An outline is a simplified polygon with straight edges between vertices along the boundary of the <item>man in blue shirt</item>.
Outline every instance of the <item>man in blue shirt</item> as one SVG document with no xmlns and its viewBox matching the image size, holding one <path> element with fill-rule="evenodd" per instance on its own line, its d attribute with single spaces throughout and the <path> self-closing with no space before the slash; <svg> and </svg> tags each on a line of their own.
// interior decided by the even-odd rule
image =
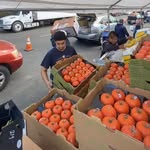
<svg viewBox="0 0 150 150">
<path fill-rule="evenodd" d="M 125 44 L 130 37 L 128 32 L 126 28 L 123 24 L 123 19 L 121 19 L 120 19 L 118 24 L 117 22 L 117 25 L 115 27 L 115 31 L 118 37 L 118 44 L 120 45 Z"/>
<path fill-rule="evenodd" d="M 52 86 L 52 82 L 49 80 L 48 73 L 47 74 L 48 69 L 53 67 L 57 62 L 58 61 L 62 59 L 70 57 L 74 55 L 78 55 L 77 54 L 74 48 L 70 46 L 66 45 L 66 41 L 67 37 L 63 31 L 58 31 L 54 34 L 54 38 L 56 45 L 57 46 L 53 48 L 49 51 L 48 51 L 43 60 L 41 64 L 41 74 L 42 78 L 44 81 L 49 90 L 50 90 Z M 53 79 L 52 75 L 50 75 L 50 79 L 52 80 Z"/>
</svg>

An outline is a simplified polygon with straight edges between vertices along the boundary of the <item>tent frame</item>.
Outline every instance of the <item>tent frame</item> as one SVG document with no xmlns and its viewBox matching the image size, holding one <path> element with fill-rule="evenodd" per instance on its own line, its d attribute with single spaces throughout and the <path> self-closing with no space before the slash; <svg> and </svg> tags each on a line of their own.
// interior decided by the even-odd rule
<svg viewBox="0 0 150 150">
<path fill-rule="evenodd" d="M 110 10 L 116 5 L 123 0 L 119 0 L 114 3 L 115 4 L 110 5 L 108 9 L 107 8 L 108 21 L 108 29 L 110 32 Z"/>
</svg>

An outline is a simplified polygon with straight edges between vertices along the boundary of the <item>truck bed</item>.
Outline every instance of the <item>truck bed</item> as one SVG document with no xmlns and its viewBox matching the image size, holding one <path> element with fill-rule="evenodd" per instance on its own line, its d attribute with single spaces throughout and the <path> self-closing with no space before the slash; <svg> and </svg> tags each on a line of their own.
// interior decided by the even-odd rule
<svg viewBox="0 0 150 150">
<path fill-rule="evenodd" d="M 41 11 L 35 11 L 37 12 L 33 12 L 33 17 L 35 21 L 38 20 L 42 20 L 53 19 L 62 18 L 76 16 L 76 14 L 75 13 L 71 13 L 59 12 L 55 12 Z"/>
</svg>

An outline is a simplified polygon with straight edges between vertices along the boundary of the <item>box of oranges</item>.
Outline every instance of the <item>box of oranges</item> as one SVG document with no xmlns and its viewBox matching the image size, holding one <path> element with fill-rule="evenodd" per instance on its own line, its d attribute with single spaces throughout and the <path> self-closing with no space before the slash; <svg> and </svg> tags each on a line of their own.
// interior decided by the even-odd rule
<svg viewBox="0 0 150 150">
<path fill-rule="evenodd" d="M 121 63 L 108 61 L 107 62 L 105 65 L 106 66 L 101 67 L 98 69 L 96 74 L 93 78 L 96 80 L 94 81 L 98 81 L 102 78 L 107 79 L 105 80 L 110 80 L 108 81 L 114 83 L 116 82 L 118 83 L 119 81 L 122 85 L 123 84 L 126 86 L 130 85 L 130 78 L 129 65 L 128 63 L 126 64 L 119 62 Z"/>
<path fill-rule="evenodd" d="M 79 145 L 80 149 L 97 150 L 101 149 L 104 150 L 112 149 L 119 150 L 126 150 L 128 144 L 128 148 L 134 150 L 148 150 L 150 147 L 150 92 L 135 88 L 131 88 L 127 86 L 125 88 L 124 84 L 117 82 L 113 84 L 107 80 L 103 79 L 103 80 L 99 81 L 95 87 L 88 94 L 83 100 L 78 102 L 73 112 L 74 114 L 75 124 L 77 139 L 79 141 Z"/>
<path fill-rule="evenodd" d="M 24 116 L 26 120 L 27 128 L 27 136 L 32 139 L 35 143 L 45 150 L 53 149 L 58 150 L 77 150 L 78 148 L 78 143 L 76 139 L 76 133 L 74 125 L 74 117 L 72 112 L 74 108 L 74 105 L 80 98 L 74 95 L 72 95 L 68 94 L 65 90 L 56 89 L 52 89 L 50 93 L 39 101 L 39 102 L 31 104 L 29 107 L 24 110 Z"/>
<path fill-rule="evenodd" d="M 65 58 L 67 59 L 62 60 L 55 65 L 54 66 L 51 71 L 51 72 L 53 76 L 53 80 L 54 86 L 56 86 L 58 88 L 64 89 L 68 92 L 72 94 L 75 94 L 79 92 L 89 81 L 96 73 L 97 67 L 81 57 L 82 56 L 76 55 L 69 58 Z"/>
<path fill-rule="evenodd" d="M 136 60 L 137 59 L 143 59 L 149 61 L 150 61 L 150 36 L 149 36 L 142 38 L 142 39 L 139 43 L 137 48 L 134 54 Z"/>
</svg>

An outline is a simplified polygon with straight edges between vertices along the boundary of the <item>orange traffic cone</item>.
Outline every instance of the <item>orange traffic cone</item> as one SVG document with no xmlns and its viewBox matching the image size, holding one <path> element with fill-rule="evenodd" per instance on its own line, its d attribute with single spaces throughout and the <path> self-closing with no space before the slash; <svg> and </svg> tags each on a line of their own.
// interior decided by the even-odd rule
<svg viewBox="0 0 150 150">
<path fill-rule="evenodd" d="M 29 51 L 27 52 L 32 51 L 32 46 L 30 38 L 30 36 L 27 37 L 27 38 L 25 51 Z"/>
</svg>

